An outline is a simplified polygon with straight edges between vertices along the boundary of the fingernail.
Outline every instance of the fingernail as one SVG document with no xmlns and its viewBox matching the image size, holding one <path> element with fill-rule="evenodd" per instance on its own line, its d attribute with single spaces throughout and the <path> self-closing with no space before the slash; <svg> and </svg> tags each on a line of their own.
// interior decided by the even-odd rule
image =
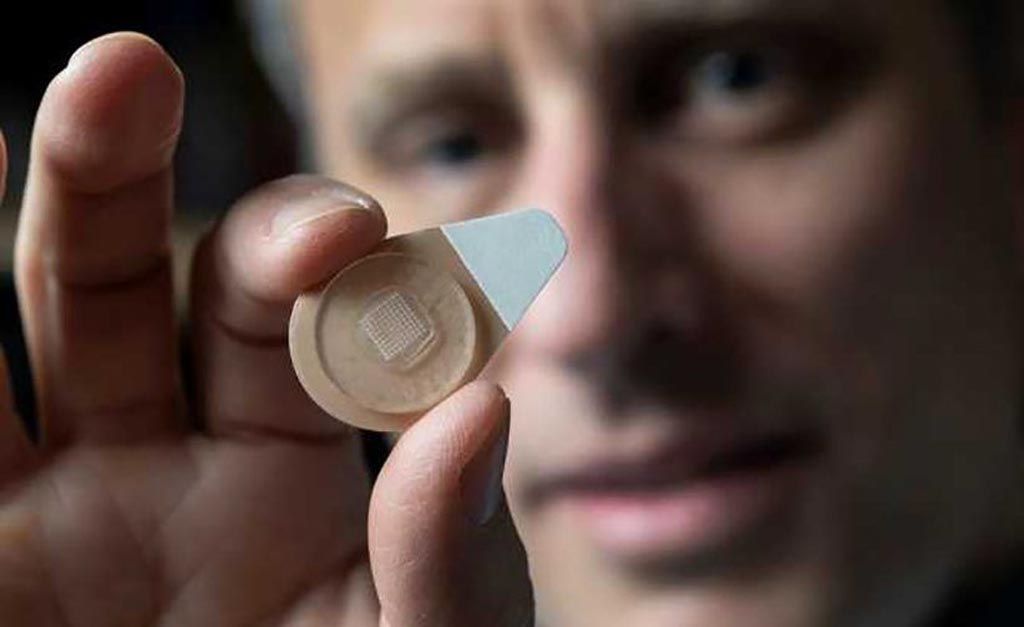
<svg viewBox="0 0 1024 627">
<path fill-rule="evenodd" d="M 286 206 L 279 211 L 272 220 L 270 230 L 270 235 L 275 238 L 286 237 L 321 219 L 329 218 L 345 214 L 366 218 L 370 218 L 374 211 L 368 207 L 355 201 L 344 194 L 334 193 L 328 190 L 316 190 L 304 198 Z"/>
<path fill-rule="evenodd" d="M 471 521 L 478 526 L 486 525 L 497 513 L 504 500 L 504 493 L 502 484 L 509 439 L 510 425 L 510 402 L 506 396 L 501 407 L 502 416 L 489 439 L 464 470 L 462 481 L 463 497 L 466 502 L 467 513 Z"/>
</svg>

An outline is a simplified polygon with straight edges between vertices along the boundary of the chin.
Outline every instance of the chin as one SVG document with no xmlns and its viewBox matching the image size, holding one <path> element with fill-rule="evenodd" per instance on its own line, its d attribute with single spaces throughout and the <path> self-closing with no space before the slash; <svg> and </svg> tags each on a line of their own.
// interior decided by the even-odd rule
<svg viewBox="0 0 1024 627">
<path fill-rule="evenodd" d="M 620 583 L 615 594 L 579 594 L 571 597 L 546 599 L 550 614 L 544 614 L 545 604 L 541 603 L 540 625 L 547 627 L 766 627 L 840 627 L 829 601 L 834 598 L 833 582 L 822 570 L 780 559 L 771 565 L 765 564 L 758 568 L 736 568 L 728 574 L 713 575 L 718 569 L 694 569 L 692 562 L 681 569 L 663 563 L 638 570 L 635 563 L 613 573 L 589 573 L 587 577 L 599 580 L 599 589 L 610 579 Z"/>
<path fill-rule="evenodd" d="M 761 484 L 760 497 L 749 500 L 740 494 L 719 512 L 708 510 L 708 518 L 688 529 L 670 527 L 645 536 L 639 530 L 602 530 L 607 521 L 584 520 L 588 507 L 556 506 L 531 521 L 529 527 L 541 536 L 528 538 L 540 597 L 549 591 L 555 616 L 563 619 L 550 624 L 571 627 L 710 627 L 738 625 L 754 627 L 837 627 L 829 617 L 828 600 L 834 599 L 838 576 L 829 560 L 826 540 L 839 532 L 824 525 L 837 523 L 821 511 L 828 500 L 817 473 L 794 468 L 791 476 L 772 479 L 781 483 L 769 491 Z"/>
</svg>

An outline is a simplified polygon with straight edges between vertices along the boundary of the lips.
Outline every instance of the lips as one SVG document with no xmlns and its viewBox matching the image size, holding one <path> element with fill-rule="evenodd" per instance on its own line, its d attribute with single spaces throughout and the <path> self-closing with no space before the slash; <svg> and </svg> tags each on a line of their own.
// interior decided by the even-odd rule
<svg viewBox="0 0 1024 627">
<path fill-rule="evenodd" d="M 641 459 L 592 464 L 575 472 L 564 473 L 537 487 L 531 497 L 534 504 L 571 517 L 571 525 L 584 531 L 608 552 L 625 557 L 647 557 L 664 554 L 689 554 L 743 533 L 792 502 L 804 476 L 822 451 L 822 440 L 809 430 L 746 438 L 732 438 L 727 441 L 691 440 L 673 443 Z"/>
<path fill-rule="evenodd" d="M 536 487 L 529 497 L 535 505 L 571 494 L 592 493 L 647 492 L 682 488 L 686 484 L 732 473 L 749 472 L 765 469 L 777 464 L 796 462 L 817 455 L 821 448 L 820 438 L 809 432 L 805 431 L 733 441 L 722 444 L 688 441 L 669 446 L 635 461 L 595 463 L 580 470 L 562 473 Z"/>
<path fill-rule="evenodd" d="M 774 466 L 808 460 L 819 453 L 821 448 L 819 440 L 809 433 L 805 432 L 753 442 L 737 447 L 711 459 L 707 466 L 694 475 L 694 479 L 707 478 L 735 473 L 753 472 L 769 469 Z"/>
</svg>

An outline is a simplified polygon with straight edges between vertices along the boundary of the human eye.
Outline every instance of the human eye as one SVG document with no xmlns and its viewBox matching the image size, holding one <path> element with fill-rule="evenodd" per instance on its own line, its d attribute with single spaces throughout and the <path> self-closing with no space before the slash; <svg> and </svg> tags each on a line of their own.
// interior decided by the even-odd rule
<svg viewBox="0 0 1024 627">
<path fill-rule="evenodd" d="M 495 155 L 501 148 L 501 140 L 482 126 L 469 120 L 443 116 L 429 117 L 407 123 L 405 128 L 398 130 L 395 138 L 397 163 L 402 167 L 452 174 L 465 173 Z"/>
<path fill-rule="evenodd" d="M 698 56 L 689 71 L 687 88 L 690 102 L 699 104 L 736 106 L 748 105 L 756 100 L 786 87 L 785 83 L 792 82 L 792 69 L 785 56 L 777 50 L 753 47 L 717 48 Z"/>
<path fill-rule="evenodd" d="M 467 127 L 460 127 L 457 126 L 441 130 L 432 136 L 428 137 L 418 152 L 418 159 L 428 166 L 456 170 L 469 168 L 487 157 L 489 147 L 485 138 L 474 129 Z"/>
<path fill-rule="evenodd" d="M 833 105 L 842 88 L 849 84 L 850 66 L 844 50 L 824 37 L 785 31 L 763 33 L 715 34 L 696 38 L 680 49 L 659 51 L 660 57 L 645 68 L 634 97 L 641 105 L 638 110 L 645 126 L 679 139 L 711 143 L 737 144 L 767 141 L 811 126 Z"/>
<path fill-rule="evenodd" d="M 680 87 L 683 91 L 675 123 L 678 131 L 688 136 L 740 140 L 766 136 L 797 121 L 813 103 L 813 90 L 792 52 L 778 46 L 762 44 L 731 44 L 697 53 L 685 68 Z"/>
<path fill-rule="evenodd" d="M 396 176 L 432 179 L 455 179 L 475 176 L 480 170 L 508 155 L 514 144 L 516 136 L 516 123 L 497 109 L 485 106 L 467 107 L 456 105 L 443 105 L 405 112 L 393 118 L 372 144 L 372 154 L 379 165 Z"/>
</svg>

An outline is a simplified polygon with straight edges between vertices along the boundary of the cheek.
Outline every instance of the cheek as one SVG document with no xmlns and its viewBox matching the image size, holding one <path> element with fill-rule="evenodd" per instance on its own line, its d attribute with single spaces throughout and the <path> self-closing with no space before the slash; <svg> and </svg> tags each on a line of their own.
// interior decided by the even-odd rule
<svg viewBox="0 0 1024 627">
<path fill-rule="evenodd" d="M 906 118 L 895 104 L 882 102 L 860 108 L 856 116 L 804 144 L 762 149 L 758 153 L 703 160 L 686 174 L 708 251 L 723 274 L 757 290 L 771 300 L 817 314 L 829 308 L 830 294 L 850 279 L 865 248 L 902 230 L 913 209 L 907 206 L 914 184 L 907 170 L 923 148 L 914 145 Z"/>
<path fill-rule="evenodd" d="M 939 205 L 955 205 L 958 185 L 946 165 L 935 159 L 937 131 L 910 96 L 892 88 L 875 91 L 885 96 L 868 97 L 811 138 L 710 158 L 705 155 L 687 164 L 679 185 L 687 190 L 709 263 L 742 297 L 767 306 L 771 320 L 737 320 L 748 328 L 754 342 L 772 345 L 771 336 L 788 337 L 794 346 L 766 350 L 769 361 L 785 351 L 808 351 L 822 376 L 835 378 L 850 402 L 865 410 L 865 402 L 892 403 L 877 396 L 894 394 L 874 388 L 879 379 L 891 379 L 894 370 L 911 370 L 897 360 L 905 359 L 924 330 L 888 306 L 893 295 L 905 294 L 915 308 L 927 302 L 921 274 L 944 253 L 931 243 L 946 239 L 933 220 L 938 215 L 954 212 Z M 841 430 L 857 431 L 876 444 L 889 412 L 876 406 L 854 420 L 847 416 Z M 955 284 L 958 267 L 943 270 Z M 863 381 L 865 389 L 856 389 L 852 381 Z M 755 314 L 748 311 L 736 315 L 753 318 Z"/>
<path fill-rule="evenodd" d="M 868 102 L 816 139 L 754 156 L 705 161 L 688 175 L 709 252 L 724 275 L 784 313 L 803 343 L 814 344 L 824 372 L 838 390 L 833 416 L 842 473 L 856 482 L 909 487 L 923 493 L 935 492 L 935 503 L 948 502 L 952 493 L 982 492 L 983 475 L 1005 447 L 997 443 L 1011 436 L 1016 376 L 1013 279 L 1003 254 L 1009 245 L 985 216 L 997 213 L 990 200 L 970 195 L 983 187 L 971 164 L 982 161 L 968 134 L 909 95 L 891 88 L 884 99 Z M 904 477 L 906 481 L 878 481 L 879 476 Z M 922 478 L 950 477 L 947 483 Z"/>
</svg>

